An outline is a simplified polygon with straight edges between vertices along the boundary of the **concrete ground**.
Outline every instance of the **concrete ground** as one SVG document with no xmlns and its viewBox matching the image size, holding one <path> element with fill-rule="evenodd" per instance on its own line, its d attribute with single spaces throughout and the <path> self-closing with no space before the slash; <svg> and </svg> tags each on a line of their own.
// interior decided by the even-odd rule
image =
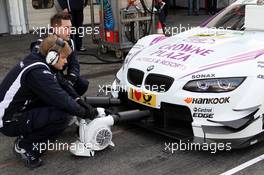
<svg viewBox="0 0 264 175">
<path fill-rule="evenodd" d="M 89 174 L 93 175 L 126 174 L 150 174 L 154 175 L 163 174 L 202 174 L 220 174 L 247 161 L 264 154 L 264 143 L 259 143 L 251 147 L 241 150 L 236 150 L 229 152 L 218 152 L 214 154 L 207 151 L 176 151 L 172 153 L 165 148 L 167 144 L 177 142 L 168 138 L 145 130 L 134 126 L 125 125 L 127 126 L 113 126 L 113 142 L 117 145 L 113 148 L 108 148 L 101 152 L 96 152 L 95 157 L 87 158 L 83 158 L 72 156 L 67 150 L 59 151 L 51 151 L 43 156 L 44 166 L 34 170 L 28 170 L 15 156 L 12 152 L 13 142 L 15 138 L 6 137 L 0 134 L 0 175 L 25 174 L 45 174 L 85 175 Z M 20 60 L 29 52 L 28 48 L 31 41 L 34 41 L 37 37 L 30 34 L 20 36 L 6 36 L 0 37 L 0 77 L 3 78 L 6 73 Z M 110 84 L 114 78 L 116 71 L 120 68 L 121 64 L 114 64 L 112 65 L 81 65 L 81 71 L 84 76 L 90 80 L 90 88 L 86 95 L 94 96 L 98 94 L 99 86 Z M 187 16 L 187 11 L 183 10 L 172 10 L 169 15 L 168 22 L 169 26 L 173 27 L 181 25 L 186 26 L 195 26 L 208 17 L 207 15 L 193 16 Z M 76 127 L 72 126 L 65 131 L 58 139 L 55 143 L 70 143 L 76 140 L 75 131 Z M 239 172 L 238 174 L 263 174 L 264 166 L 262 161 Z M 84 41 L 90 52 L 96 52 L 96 46 L 92 44 L 90 36 L 86 36 Z M 91 62 L 97 62 L 96 59 L 90 56 L 80 56 L 80 61 Z M 104 58 L 113 59 L 113 52 L 103 56 Z"/>
</svg>

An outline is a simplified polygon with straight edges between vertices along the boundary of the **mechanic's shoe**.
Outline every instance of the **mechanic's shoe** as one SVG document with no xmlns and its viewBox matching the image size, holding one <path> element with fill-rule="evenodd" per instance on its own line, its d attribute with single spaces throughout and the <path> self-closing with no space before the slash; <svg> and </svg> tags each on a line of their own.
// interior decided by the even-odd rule
<svg viewBox="0 0 264 175">
<path fill-rule="evenodd" d="M 21 138 L 17 138 L 15 141 L 14 146 L 14 150 L 13 150 L 17 157 L 23 160 L 25 164 L 25 166 L 31 169 L 32 169 L 36 168 L 42 165 L 42 160 L 39 158 L 26 151 L 25 149 L 19 147 L 19 143 L 21 140 Z"/>
</svg>

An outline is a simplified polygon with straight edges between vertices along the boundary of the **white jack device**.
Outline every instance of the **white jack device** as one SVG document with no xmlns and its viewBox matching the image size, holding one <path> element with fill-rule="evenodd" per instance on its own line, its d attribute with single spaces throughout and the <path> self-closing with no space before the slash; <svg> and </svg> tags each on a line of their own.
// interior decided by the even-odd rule
<svg viewBox="0 0 264 175">
<path fill-rule="evenodd" d="M 104 108 L 97 108 L 98 114 L 99 112 L 98 117 L 91 121 L 92 120 L 83 120 L 85 119 L 80 120 L 79 131 L 80 137 L 77 141 L 73 143 L 75 145 L 70 147 L 70 152 L 75 155 L 77 156 L 81 156 L 90 157 L 95 155 L 95 151 L 99 151 L 103 150 L 109 146 L 115 146 L 113 142 L 112 141 L 112 137 L 111 126 L 112 126 L 117 123 L 126 121 L 139 120 L 150 115 L 150 111 L 143 111 L 135 110 L 122 112 L 118 113 L 115 115 L 108 115 L 107 117 L 104 111 Z"/>
<path fill-rule="evenodd" d="M 73 143 L 76 146 L 71 146 L 70 152 L 74 154 L 74 155 L 79 156 L 85 156 L 87 157 L 94 156 L 95 152 L 95 151 L 99 151 L 104 149 L 109 146 L 114 146 L 114 144 L 112 141 L 112 133 L 110 128 L 114 125 L 114 120 L 112 116 L 111 115 L 105 116 L 105 113 L 103 108 L 97 108 L 99 114 L 97 118 L 93 120 L 89 120 L 81 119 L 79 129 L 80 139 Z"/>
</svg>

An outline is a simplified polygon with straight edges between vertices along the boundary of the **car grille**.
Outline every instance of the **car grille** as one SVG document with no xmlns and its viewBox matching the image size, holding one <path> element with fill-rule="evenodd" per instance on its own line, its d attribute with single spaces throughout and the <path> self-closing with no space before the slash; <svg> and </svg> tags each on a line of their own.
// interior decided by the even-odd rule
<svg viewBox="0 0 264 175">
<path fill-rule="evenodd" d="M 127 78 L 130 84 L 131 84 L 135 86 L 140 87 L 142 83 L 144 76 L 144 72 L 137 69 L 130 68 L 128 71 Z"/>
<path fill-rule="evenodd" d="M 174 81 L 174 78 L 168 76 L 157 74 L 149 74 L 146 79 L 145 82 L 145 88 L 151 91 L 162 92 L 167 92 L 170 88 Z"/>
</svg>

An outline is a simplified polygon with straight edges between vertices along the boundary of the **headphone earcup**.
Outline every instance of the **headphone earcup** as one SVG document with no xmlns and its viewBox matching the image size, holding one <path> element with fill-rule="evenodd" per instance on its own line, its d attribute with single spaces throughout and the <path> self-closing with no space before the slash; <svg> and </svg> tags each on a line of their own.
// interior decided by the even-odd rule
<svg viewBox="0 0 264 175">
<path fill-rule="evenodd" d="M 59 55 L 57 51 L 49 51 L 46 57 L 46 63 L 50 65 L 53 65 L 57 63 L 59 58 Z"/>
</svg>

